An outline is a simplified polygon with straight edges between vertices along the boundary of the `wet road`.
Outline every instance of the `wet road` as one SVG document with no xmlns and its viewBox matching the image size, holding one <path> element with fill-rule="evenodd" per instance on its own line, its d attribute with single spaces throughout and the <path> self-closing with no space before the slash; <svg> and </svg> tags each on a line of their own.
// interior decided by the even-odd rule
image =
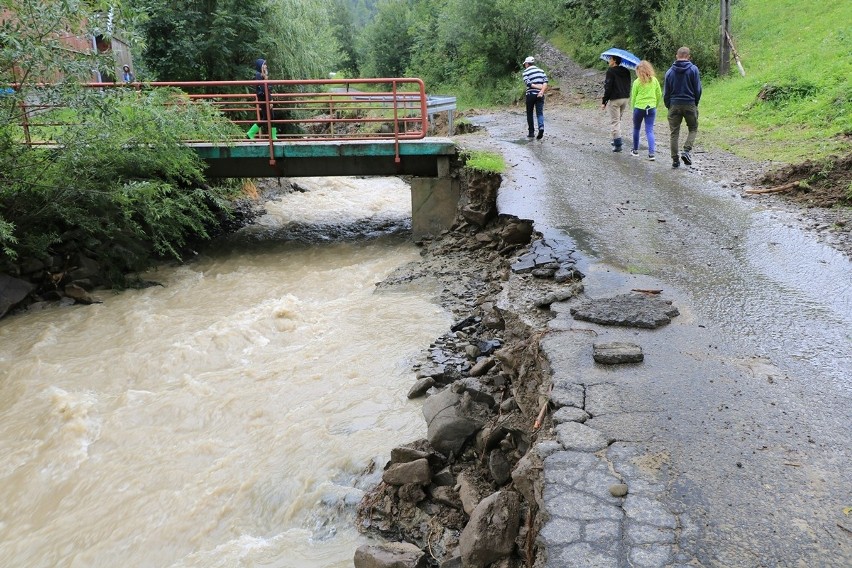
<svg viewBox="0 0 852 568">
<path fill-rule="evenodd" d="M 598 383 L 618 387 L 618 401 L 585 401 L 599 410 L 587 424 L 642 450 L 649 482 L 664 484 L 666 507 L 680 519 L 672 556 L 664 565 L 739 566 L 852 566 L 852 514 L 843 510 L 852 506 L 852 263 L 841 254 L 822 245 L 800 229 L 789 214 L 769 208 L 701 175 L 701 153 L 696 153 L 694 168 L 671 169 L 666 140 L 658 140 L 657 162 L 648 162 L 644 148 L 639 157 L 609 152 L 603 119 L 588 111 L 550 112 L 545 140 L 527 142 L 521 115 L 492 115 L 474 119 L 489 130 L 488 146 L 502 150 L 510 167 L 499 196 L 501 211 L 532 219 L 546 236 L 570 237 L 584 256 L 585 292 L 589 298 L 607 297 L 636 288 L 660 288 L 681 312 L 671 325 L 656 331 L 606 328 L 572 320 L 566 306 L 555 305 L 554 329 L 590 332 L 562 334 L 547 350 L 556 371 L 572 372 L 589 384 Z M 593 364 L 588 351 L 589 333 L 599 340 L 636 342 L 644 348 L 646 360 L 642 365 L 608 368 Z M 657 138 L 667 138 L 668 128 L 658 124 Z"/>
</svg>

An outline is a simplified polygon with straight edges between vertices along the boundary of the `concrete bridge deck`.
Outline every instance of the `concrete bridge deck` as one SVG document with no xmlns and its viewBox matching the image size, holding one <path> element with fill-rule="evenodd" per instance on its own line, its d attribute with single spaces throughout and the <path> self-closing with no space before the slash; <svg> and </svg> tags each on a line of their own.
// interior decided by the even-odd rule
<svg viewBox="0 0 852 568">
<path fill-rule="evenodd" d="M 449 138 L 426 138 L 418 140 L 392 141 L 331 141 L 309 142 L 271 141 L 267 140 L 239 142 L 228 145 L 214 145 L 210 143 L 188 143 L 208 165 L 207 175 L 211 177 L 227 178 L 240 177 L 299 177 L 322 176 L 385 175 L 406 175 L 432 178 L 441 177 L 439 163 L 458 154 L 454 143 Z"/>
</svg>

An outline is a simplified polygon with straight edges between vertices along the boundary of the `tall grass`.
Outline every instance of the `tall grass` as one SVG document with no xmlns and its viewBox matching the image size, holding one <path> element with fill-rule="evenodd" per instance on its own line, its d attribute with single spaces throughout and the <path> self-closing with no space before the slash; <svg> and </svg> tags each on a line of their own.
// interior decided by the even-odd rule
<svg viewBox="0 0 852 568">
<path fill-rule="evenodd" d="M 844 154 L 850 151 L 852 134 L 852 3 L 833 0 L 741 0 L 731 6 L 731 31 L 747 76 L 741 77 L 735 64 L 729 77 L 706 82 L 700 107 L 702 136 L 709 142 L 750 158 L 790 162 L 821 158 L 831 154 Z"/>
</svg>

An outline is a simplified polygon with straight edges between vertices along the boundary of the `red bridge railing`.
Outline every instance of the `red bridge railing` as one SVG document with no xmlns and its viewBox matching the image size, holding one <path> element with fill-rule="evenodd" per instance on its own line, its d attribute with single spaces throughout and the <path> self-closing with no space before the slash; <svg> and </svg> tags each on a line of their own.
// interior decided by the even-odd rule
<svg viewBox="0 0 852 568">
<path fill-rule="evenodd" d="M 142 83 L 87 83 L 84 88 L 100 90 L 176 88 L 184 92 L 181 103 L 204 103 L 212 106 L 239 128 L 227 142 L 264 143 L 270 145 L 270 159 L 274 163 L 274 145 L 277 141 L 298 142 L 353 141 L 393 141 L 396 146 L 396 156 L 399 161 L 398 145 L 400 141 L 425 138 L 428 127 L 427 98 L 423 81 L 416 78 L 377 78 L 371 79 L 152 82 Z M 27 145 L 50 144 L 54 142 L 38 132 L 49 132 L 59 126 L 51 110 L 56 106 L 35 100 L 21 101 L 24 136 Z M 255 92 L 260 84 L 265 88 L 266 100 L 259 100 Z M 206 142 L 202 140 L 186 140 L 186 142 Z"/>
</svg>

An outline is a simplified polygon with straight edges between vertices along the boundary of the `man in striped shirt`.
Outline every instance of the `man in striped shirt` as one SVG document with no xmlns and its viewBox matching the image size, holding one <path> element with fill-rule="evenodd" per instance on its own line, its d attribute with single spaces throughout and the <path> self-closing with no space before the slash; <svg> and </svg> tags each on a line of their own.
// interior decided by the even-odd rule
<svg viewBox="0 0 852 568">
<path fill-rule="evenodd" d="M 526 86 L 526 93 L 525 97 L 528 128 L 528 138 L 534 138 L 534 133 L 533 110 L 535 110 L 537 119 L 538 131 L 536 138 L 540 140 L 544 134 L 544 117 L 543 113 L 544 103 L 544 94 L 548 85 L 548 80 L 546 74 L 540 69 L 534 65 L 535 61 L 533 57 L 529 56 L 524 61 L 523 80 Z"/>
</svg>

